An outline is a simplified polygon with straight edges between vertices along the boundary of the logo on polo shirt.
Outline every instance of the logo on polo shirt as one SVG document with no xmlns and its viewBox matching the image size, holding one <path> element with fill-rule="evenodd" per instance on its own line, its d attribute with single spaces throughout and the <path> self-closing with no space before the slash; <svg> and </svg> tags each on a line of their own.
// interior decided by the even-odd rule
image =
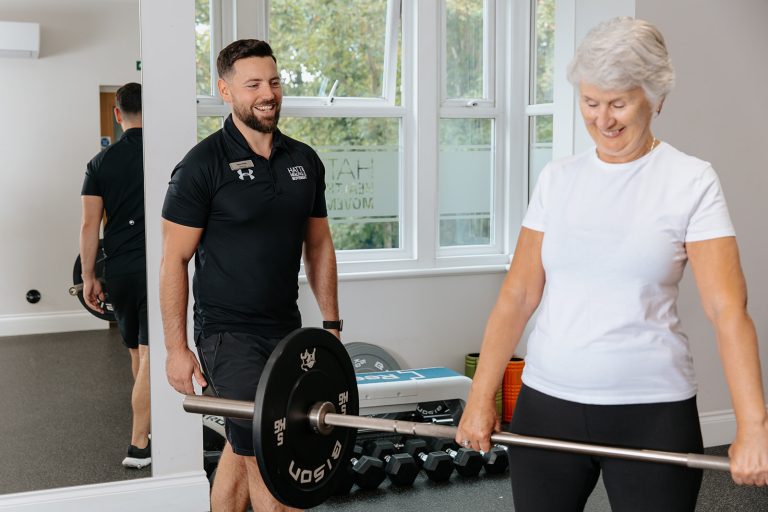
<svg viewBox="0 0 768 512">
<path fill-rule="evenodd" d="M 250 181 L 254 179 L 253 173 L 253 169 L 248 169 L 247 172 L 243 172 L 242 170 L 238 169 L 237 171 L 240 180 L 244 181 L 246 176 L 250 178 Z"/>
<path fill-rule="evenodd" d="M 307 175 L 305 169 L 301 165 L 287 168 L 288 171 L 293 181 L 299 180 L 303 180 L 307 179 Z"/>
<path fill-rule="evenodd" d="M 254 180 L 253 169 L 254 165 L 252 160 L 242 160 L 244 161 L 233 162 L 229 163 L 229 166 L 232 171 L 236 171 L 241 181 L 245 181 L 246 176 L 250 178 L 250 180 Z M 244 173 L 243 169 L 247 169 Z"/>
</svg>

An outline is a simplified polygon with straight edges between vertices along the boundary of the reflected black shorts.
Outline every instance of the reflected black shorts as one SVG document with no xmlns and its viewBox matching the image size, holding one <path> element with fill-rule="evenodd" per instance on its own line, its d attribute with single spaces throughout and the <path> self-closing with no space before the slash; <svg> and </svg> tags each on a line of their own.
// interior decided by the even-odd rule
<svg viewBox="0 0 768 512">
<path fill-rule="evenodd" d="M 115 315 L 123 342 L 129 349 L 136 349 L 139 344 L 148 345 L 147 291 L 146 282 L 146 274 L 142 273 L 108 277 L 107 288 L 110 301 L 114 308 Z"/>
<path fill-rule="evenodd" d="M 673 465 L 569 453 L 522 447 L 509 446 L 509 452 L 514 509 L 519 512 L 536 511 L 581 512 L 601 473 L 611 507 L 614 512 L 638 511 L 694 512 L 703 471 Z M 558 399 L 523 385 L 516 406 L 508 431 L 519 434 L 620 447 L 690 453 L 703 453 L 703 446 L 695 397 L 676 402 L 618 405 L 589 405 Z"/>
<path fill-rule="evenodd" d="M 198 353 L 206 380 L 216 396 L 229 399 L 254 401 L 257 386 L 263 370 L 270 355 L 282 338 L 267 338 L 247 333 L 219 333 L 206 336 L 198 335 L 196 342 Z M 251 420 L 226 418 L 225 425 L 227 438 L 236 454 L 246 456 L 254 456 L 252 424 Z"/>
</svg>

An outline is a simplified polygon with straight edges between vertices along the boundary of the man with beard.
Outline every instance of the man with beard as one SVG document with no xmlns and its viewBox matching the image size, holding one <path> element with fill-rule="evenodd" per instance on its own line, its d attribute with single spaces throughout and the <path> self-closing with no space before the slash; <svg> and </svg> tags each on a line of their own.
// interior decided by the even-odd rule
<svg viewBox="0 0 768 512">
<path fill-rule="evenodd" d="M 194 394 L 192 378 L 222 398 L 252 401 L 263 368 L 275 345 L 288 333 L 302 325 L 297 303 L 300 261 L 303 254 L 307 278 L 324 319 L 323 326 L 339 337 L 341 326 L 338 313 L 335 253 L 327 220 L 323 163 L 310 147 L 281 133 L 277 127 L 282 97 L 281 81 L 271 47 L 262 40 L 239 40 L 222 49 L 217 61 L 219 94 L 233 109 L 222 128 L 195 146 L 174 169 L 163 207 L 163 259 L 161 265 L 160 298 L 167 352 L 166 369 L 169 382 L 179 393 Z M 211 497 L 212 511 L 245 510 L 249 500 L 255 510 L 287 510 L 272 497 L 262 481 L 254 455 L 250 420 L 226 420 L 227 442 L 218 466 Z M 200 363 L 187 345 L 188 262 L 195 254 L 194 295 L 194 339 Z"/>
</svg>

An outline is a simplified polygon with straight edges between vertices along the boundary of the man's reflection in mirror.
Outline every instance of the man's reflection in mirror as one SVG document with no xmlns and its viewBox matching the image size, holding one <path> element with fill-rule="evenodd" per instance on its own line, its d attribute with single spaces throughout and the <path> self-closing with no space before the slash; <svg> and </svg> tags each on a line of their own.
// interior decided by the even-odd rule
<svg viewBox="0 0 768 512">
<path fill-rule="evenodd" d="M 107 292 L 114 311 L 122 338 L 131 355 L 134 384 L 132 394 L 132 435 L 123 466 L 141 469 L 151 464 L 150 427 L 150 406 L 148 345 L 143 163 L 142 131 L 141 84 L 129 83 L 116 90 L 114 115 L 124 132 L 120 139 L 100 152 L 88 163 L 82 189 L 82 216 L 80 236 L 80 252 L 82 267 L 83 297 L 90 308 L 100 312 Z M 103 234 L 103 249 L 106 256 L 103 279 L 94 272 L 99 246 L 100 225 L 104 215 L 106 219 Z"/>
</svg>

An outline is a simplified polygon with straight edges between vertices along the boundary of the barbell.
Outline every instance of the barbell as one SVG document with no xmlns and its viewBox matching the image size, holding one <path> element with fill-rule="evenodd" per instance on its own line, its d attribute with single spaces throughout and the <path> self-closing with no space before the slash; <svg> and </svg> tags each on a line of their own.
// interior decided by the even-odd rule
<svg viewBox="0 0 768 512">
<path fill-rule="evenodd" d="M 254 402 L 225 399 L 207 396 L 187 395 L 183 401 L 184 411 L 252 420 L 254 450 L 263 480 L 276 499 L 288 506 L 299 508 L 311 508 L 325 501 L 334 491 L 343 475 L 345 462 L 351 458 L 357 428 L 408 435 L 454 439 L 458 428 L 451 426 L 358 416 L 359 410 L 356 376 L 348 354 L 337 338 L 325 330 L 305 327 L 292 332 L 279 343 L 267 362 L 258 385 Z M 676 465 L 692 468 L 729 471 L 729 459 L 725 457 L 614 447 L 495 432 L 490 438 L 493 443 Z"/>
<path fill-rule="evenodd" d="M 86 304 L 83 294 L 83 283 L 81 274 L 82 270 L 80 255 L 76 257 L 73 269 L 73 285 L 68 288 L 68 293 L 72 296 L 77 297 L 84 308 L 91 314 L 100 319 L 113 322 L 116 321 L 113 306 L 109 298 L 105 280 L 105 267 L 106 255 L 103 248 L 103 240 L 100 239 L 94 269 L 96 275 L 101 282 L 105 293 L 105 301 L 101 303 L 103 311 L 99 312 L 92 309 Z"/>
</svg>

